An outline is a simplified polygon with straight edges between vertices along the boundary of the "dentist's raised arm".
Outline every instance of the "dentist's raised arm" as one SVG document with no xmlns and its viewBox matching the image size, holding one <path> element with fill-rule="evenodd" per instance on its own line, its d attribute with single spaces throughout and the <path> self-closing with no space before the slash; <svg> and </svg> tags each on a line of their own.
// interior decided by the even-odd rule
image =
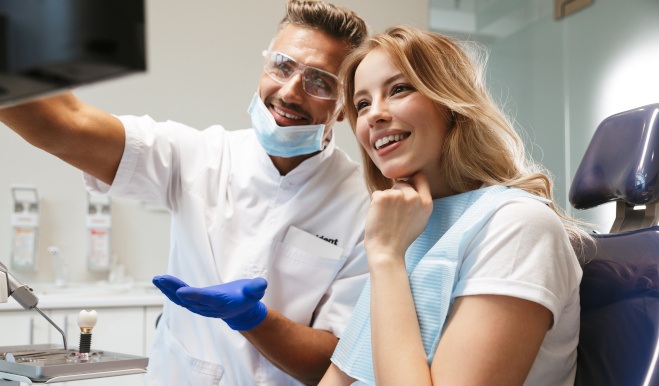
<svg viewBox="0 0 659 386">
<path fill-rule="evenodd" d="M 60 95 L 24 103 L 15 106 L 0 108 L 0 120 L 29 143 L 56 156 L 68 163 L 108 184 L 112 183 L 124 150 L 125 132 L 122 123 L 114 116 L 82 102 L 71 93 L 67 93 Z"/>
</svg>

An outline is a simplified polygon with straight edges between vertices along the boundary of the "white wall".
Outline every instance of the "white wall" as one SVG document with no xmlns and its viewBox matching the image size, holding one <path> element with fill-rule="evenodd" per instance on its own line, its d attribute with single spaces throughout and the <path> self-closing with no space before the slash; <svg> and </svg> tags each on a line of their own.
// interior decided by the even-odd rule
<svg viewBox="0 0 659 386">
<path fill-rule="evenodd" d="M 200 129 L 218 123 L 232 130 L 250 126 L 246 108 L 256 88 L 262 62 L 260 53 L 269 43 L 284 9 L 285 0 L 240 1 L 212 0 L 146 0 L 148 72 L 79 88 L 74 92 L 83 100 L 114 114 L 147 114 L 158 120 L 175 120 Z M 2 126 L 0 137 L 0 260 L 9 264 L 10 245 L 11 183 L 36 185 L 40 198 L 40 228 L 38 252 L 38 271 L 12 273 L 26 283 L 50 282 L 54 280 L 54 270 L 46 248 L 57 245 L 68 260 L 70 280 L 86 282 L 107 279 L 107 274 L 87 272 L 85 259 L 86 237 L 86 194 L 81 181 L 81 173 L 58 159 L 30 146 L 10 130 Z M 112 247 L 121 263 L 126 266 L 127 274 L 140 281 L 148 281 L 155 275 L 165 272 L 169 246 L 169 215 L 164 212 L 146 210 L 139 201 L 114 199 L 112 203 L 113 238 Z M 404 24 L 428 28 L 428 0 L 342 0 L 335 2 L 353 9 L 365 18 L 376 33 L 393 24 Z M 357 146 L 347 125 L 343 124 L 335 128 L 340 146 L 358 160 Z"/>
<path fill-rule="evenodd" d="M 568 193 L 573 177 L 597 126 L 608 116 L 648 104 L 659 102 L 659 73 L 657 69 L 659 65 L 659 1 L 653 0 L 598 0 L 591 5 L 572 15 L 558 21 L 548 18 L 538 22 L 514 35 L 496 42 L 493 46 L 492 70 L 514 95 L 519 121 L 531 131 L 536 144 L 535 155 L 552 169 L 557 178 L 556 185 L 557 196 L 563 198 L 562 206 L 569 209 Z M 608 232 L 615 216 L 615 204 L 611 203 L 584 211 L 572 210 L 572 214 L 592 223 L 592 227 L 601 232 Z"/>
<path fill-rule="evenodd" d="M 479 0 L 455 2 L 447 0 L 431 0 L 434 9 L 430 16 L 430 28 L 439 31 L 446 30 L 484 42 L 490 51 L 487 74 L 490 88 L 523 130 L 532 156 L 548 168 L 555 177 L 555 196 L 559 204 L 567 210 L 571 209 L 568 192 L 574 175 L 596 128 L 605 118 L 614 114 L 652 103 L 659 103 L 659 50 L 659 0 L 599 0 L 571 15 L 559 20 L 554 20 L 552 2 L 544 0 Z M 571 210 L 571 214 L 592 223 L 592 228 L 602 232 L 608 232 L 615 216 L 615 204 L 611 203 L 583 211 Z M 456 18 L 456 14 L 466 21 L 461 29 L 448 21 Z M 486 15 L 478 14 L 478 4 L 488 7 Z M 480 16 L 497 21 L 489 24 L 478 22 Z"/>
</svg>

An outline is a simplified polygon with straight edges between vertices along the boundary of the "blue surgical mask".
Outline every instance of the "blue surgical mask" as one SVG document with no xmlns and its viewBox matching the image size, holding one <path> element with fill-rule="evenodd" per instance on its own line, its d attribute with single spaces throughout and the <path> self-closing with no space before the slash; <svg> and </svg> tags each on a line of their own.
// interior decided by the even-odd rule
<svg viewBox="0 0 659 386">
<path fill-rule="evenodd" d="M 274 118 L 261 99 L 256 92 L 247 111 L 250 115 L 253 127 L 261 145 L 269 155 L 283 157 L 292 157 L 300 155 L 308 154 L 319 151 L 323 149 L 323 137 L 325 124 L 292 126 L 278 126 Z"/>
</svg>

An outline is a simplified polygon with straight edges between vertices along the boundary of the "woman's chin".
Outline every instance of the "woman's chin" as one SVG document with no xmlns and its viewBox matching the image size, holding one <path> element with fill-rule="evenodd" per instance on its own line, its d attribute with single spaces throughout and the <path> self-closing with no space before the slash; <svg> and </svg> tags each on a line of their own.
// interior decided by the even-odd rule
<svg viewBox="0 0 659 386">
<path fill-rule="evenodd" d="M 386 178 L 394 180 L 404 180 L 409 179 L 416 172 L 408 168 L 396 167 L 391 167 L 389 168 L 385 168 L 381 169 L 381 172 Z"/>
<path fill-rule="evenodd" d="M 409 179 L 413 174 L 414 173 L 392 173 L 386 174 L 382 174 L 389 179 L 396 181 L 405 181 Z"/>
</svg>

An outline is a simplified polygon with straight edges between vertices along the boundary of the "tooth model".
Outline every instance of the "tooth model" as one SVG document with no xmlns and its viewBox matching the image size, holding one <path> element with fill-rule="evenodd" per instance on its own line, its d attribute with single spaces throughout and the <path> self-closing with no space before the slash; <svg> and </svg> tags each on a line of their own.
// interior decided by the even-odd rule
<svg viewBox="0 0 659 386">
<path fill-rule="evenodd" d="M 97 312 L 94 310 L 90 311 L 82 310 L 79 314 L 77 320 L 79 327 L 81 331 L 80 337 L 79 352 L 81 354 L 89 354 L 91 346 L 91 333 L 93 328 L 96 324 L 97 320 Z"/>
</svg>

